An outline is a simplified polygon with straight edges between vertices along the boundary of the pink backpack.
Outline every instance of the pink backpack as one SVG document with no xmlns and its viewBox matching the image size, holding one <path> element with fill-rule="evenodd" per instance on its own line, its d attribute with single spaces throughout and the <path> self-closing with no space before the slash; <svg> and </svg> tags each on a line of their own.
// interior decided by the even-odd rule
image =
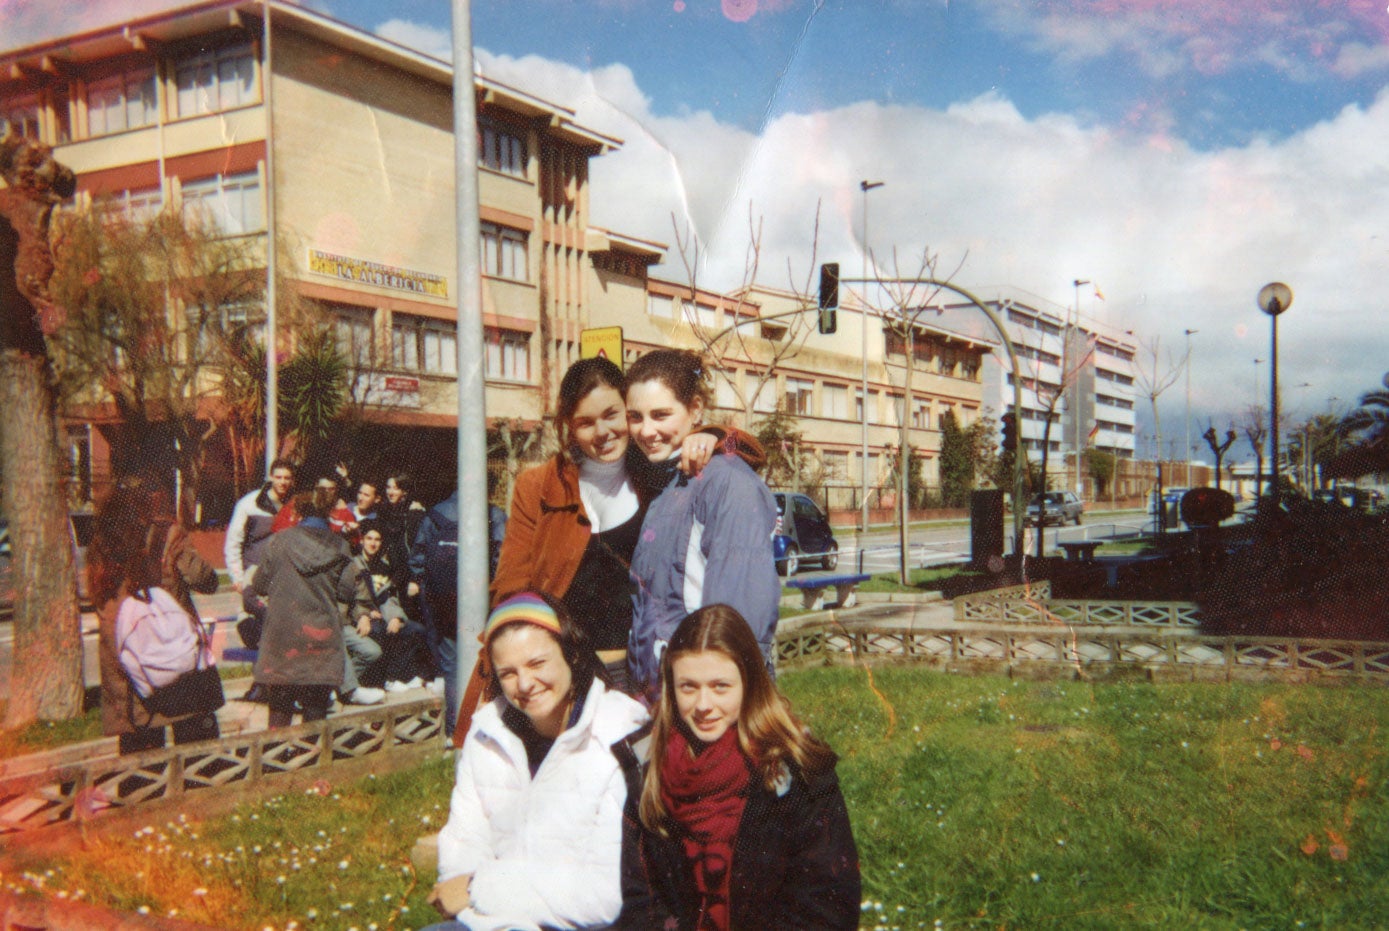
<svg viewBox="0 0 1389 931">
<path fill-rule="evenodd" d="M 142 699 L 198 667 L 200 651 L 205 648 L 197 624 L 168 592 L 157 586 L 146 590 L 148 601 L 133 593 L 122 601 L 115 621 L 115 631 L 119 659 L 137 693 Z"/>
</svg>

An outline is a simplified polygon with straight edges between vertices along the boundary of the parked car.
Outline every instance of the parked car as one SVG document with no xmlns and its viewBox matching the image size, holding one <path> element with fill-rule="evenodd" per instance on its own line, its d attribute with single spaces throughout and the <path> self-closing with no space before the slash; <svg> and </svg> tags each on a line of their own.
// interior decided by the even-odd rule
<svg viewBox="0 0 1389 931">
<path fill-rule="evenodd" d="M 774 496 L 779 513 L 773 539 L 777 570 L 781 576 L 794 576 L 804 561 L 818 561 L 825 570 L 835 570 L 838 562 L 838 547 L 827 517 L 808 496 L 795 493 L 777 492 Z"/>
<path fill-rule="evenodd" d="M 78 584 L 79 602 L 85 606 L 89 602 L 86 568 L 86 553 L 93 531 L 94 519 L 91 513 L 75 512 L 69 514 L 69 525 L 73 542 Z M 0 617 L 12 614 L 16 593 L 13 572 L 13 554 L 7 518 L 0 517 Z"/>
<path fill-rule="evenodd" d="M 1070 522 L 1078 525 L 1082 523 L 1084 504 L 1073 491 L 1056 491 L 1036 495 L 1028 506 L 1026 520 L 1028 526 L 1035 526 L 1040 522 L 1060 526 Z M 1043 499 L 1045 499 L 1045 510 L 1043 510 Z"/>
</svg>

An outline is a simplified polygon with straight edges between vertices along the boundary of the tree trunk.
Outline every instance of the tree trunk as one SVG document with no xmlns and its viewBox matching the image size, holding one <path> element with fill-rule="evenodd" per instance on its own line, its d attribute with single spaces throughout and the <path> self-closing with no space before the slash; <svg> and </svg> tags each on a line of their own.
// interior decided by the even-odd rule
<svg viewBox="0 0 1389 931">
<path fill-rule="evenodd" d="M 77 717 L 82 713 L 84 689 L 80 619 L 76 595 L 75 566 L 61 477 L 62 469 L 47 361 L 10 348 L 0 355 L 0 409 L 5 410 L 5 427 L 0 436 L 0 458 L 5 476 L 4 508 L 9 520 L 16 594 L 13 623 L 14 639 L 10 694 L 5 723 L 7 729 L 24 726 L 40 720 L 53 721 Z"/>
<path fill-rule="evenodd" d="M 80 716 L 83 702 L 82 647 L 73 550 L 69 528 L 53 386 L 39 306 L 45 311 L 42 320 L 52 327 L 61 326 L 61 311 L 45 300 L 53 265 L 47 236 L 52 205 L 75 191 L 75 177 L 69 169 L 52 161 L 47 147 L 8 134 L 0 142 L 0 169 L 7 186 L 0 190 L 0 410 L 5 411 L 0 437 L 0 474 L 4 474 L 2 506 L 9 520 L 15 595 L 10 693 L 5 722 L 6 729 Z"/>
</svg>

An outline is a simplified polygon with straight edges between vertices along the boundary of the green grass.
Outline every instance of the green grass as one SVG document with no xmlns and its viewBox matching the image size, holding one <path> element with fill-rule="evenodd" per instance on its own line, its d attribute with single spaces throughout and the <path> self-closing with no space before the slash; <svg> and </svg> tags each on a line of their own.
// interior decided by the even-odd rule
<svg viewBox="0 0 1389 931">
<path fill-rule="evenodd" d="M 885 573 L 876 575 L 858 586 L 859 592 L 894 593 L 906 593 L 941 590 L 949 582 L 958 578 L 978 577 L 985 574 L 970 571 L 959 565 L 949 565 L 937 567 L 912 569 L 909 576 L 912 585 L 905 586 L 901 584 L 897 573 Z"/>
<path fill-rule="evenodd" d="M 1389 720 L 1384 691 L 1287 686 L 1108 684 L 967 679 L 894 667 L 866 672 L 842 667 L 787 676 L 784 685 L 795 704 L 842 756 L 840 770 L 864 864 L 865 897 L 889 927 L 1022 928 L 1198 927 L 1203 928 L 1381 927 L 1389 904 L 1389 826 L 1385 789 L 1389 769 L 1379 732 Z"/>
<path fill-rule="evenodd" d="M 64 745 L 99 739 L 102 735 L 100 707 L 94 707 L 79 717 L 59 722 L 37 722 L 22 728 L 0 731 L 0 757 L 36 752 Z M 7 705 L 7 701 L 0 701 L 0 720 L 3 720 Z"/>
<path fill-rule="evenodd" d="M 1380 732 L 1389 722 L 1389 693 L 1376 689 L 1262 685 L 1043 682 L 961 677 L 905 667 L 837 668 L 788 673 L 781 683 L 800 713 L 835 749 L 863 866 L 866 928 L 1362 928 L 1384 926 L 1389 912 L 1389 765 Z M 406 773 L 244 805 L 230 815 L 200 822 L 167 817 L 119 835 L 89 829 L 86 845 L 6 864 L 0 879 L 8 888 L 41 888 L 134 911 L 141 908 L 230 928 L 413 928 L 433 919 L 423 902 L 434 877 L 412 875 L 407 855 L 416 836 L 436 829 L 445 816 L 452 769 L 442 759 Z"/>
</svg>

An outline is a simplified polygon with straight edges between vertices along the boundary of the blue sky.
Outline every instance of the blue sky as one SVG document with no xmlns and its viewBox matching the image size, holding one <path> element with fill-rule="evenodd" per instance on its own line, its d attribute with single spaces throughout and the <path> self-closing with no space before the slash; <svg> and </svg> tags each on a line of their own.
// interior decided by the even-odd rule
<svg viewBox="0 0 1389 931">
<path fill-rule="evenodd" d="M 1382 0 L 990 0 L 823 0 L 473 0 L 474 42 L 483 72 L 576 109 L 582 122 L 626 140 L 622 150 L 593 162 L 593 222 L 674 245 L 678 230 L 700 239 L 699 284 L 729 288 L 742 280 L 751 219 L 762 224 L 761 283 L 806 287 L 816 262 L 832 258 L 857 268 L 867 246 L 878 265 L 914 265 L 926 252 L 963 287 L 1018 287 L 1062 309 L 1075 301 L 1072 279 L 1091 278 L 1106 296 L 1080 293 L 1081 313 L 1159 344 L 1159 357 L 1181 352 L 1184 329 L 1193 328 L 1192 419 L 1222 427 L 1255 400 L 1256 360 L 1268 357 L 1268 323 L 1253 303 L 1260 285 L 1285 279 L 1296 296 L 1280 323 L 1282 375 L 1286 406 L 1298 417 L 1329 408 L 1343 410 L 1389 370 L 1385 320 L 1389 270 L 1389 15 Z M 311 0 L 310 6 L 351 24 L 442 57 L 450 52 L 447 0 Z M 97 25 L 176 4 L 173 0 L 93 0 L 64 7 L 60 23 L 44 0 L 0 0 L 0 32 L 11 46 L 80 24 Z M 872 226 L 865 245 L 859 179 L 887 182 L 870 196 Z M 1163 423 L 1181 422 L 1179 388 L 1161 397 Z M 683 278 L 678 258 L 657 272 Z"/>
</svg>

